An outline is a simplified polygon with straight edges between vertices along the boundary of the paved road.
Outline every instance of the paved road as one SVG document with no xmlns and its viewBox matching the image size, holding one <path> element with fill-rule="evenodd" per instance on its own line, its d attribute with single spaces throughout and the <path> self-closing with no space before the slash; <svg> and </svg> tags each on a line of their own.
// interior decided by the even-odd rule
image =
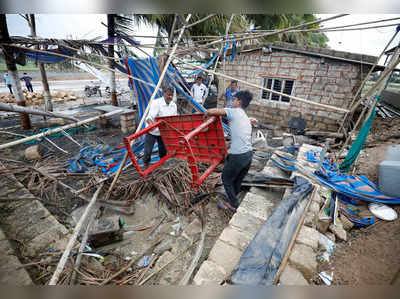
<svg viewBox="0 0 400 299">
<path fill-rule="evenodd" d="M 80 94 L 81 93 L 83 94 L 84 89 L 86 85 L 93 85 L 99 81 L 95 80 L 64 80 L 60 81 L 49 81 L 50 90 L 57 91 L 72 91 Z M 33 81 L 32 83 L 34 91 L 43 91 L 42 82 Z M 119 83 L 122 88 L 126 90 L 128 89 L 128 79 L 119 79 Z M 8 89 L 3 80 L 0 84 L 0 93 L 9 93 Z M 101 85 L 101 90 L 104 91 L 105 85 Z M 21 82 L 21 87 L 25 88 L 24 82 Z"/>
</svg>

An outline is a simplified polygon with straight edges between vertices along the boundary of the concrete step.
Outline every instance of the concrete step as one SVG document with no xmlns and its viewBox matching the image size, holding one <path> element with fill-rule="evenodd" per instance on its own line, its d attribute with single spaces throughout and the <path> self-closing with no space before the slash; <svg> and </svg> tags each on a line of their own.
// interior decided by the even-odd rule
<svg viewBox="0 0 400 299">
<path fill-rule="evenodd" d="M 13 175 L 8 175 L 7 177 L 3 177 L 0 184 L 0 191 L 2 195 L 2 199 L 0 203 L 0 208 L 1 214 L 0 227 L 4 232 L 7 239 L 14 240 L 23 245 L 19 251 L 19 255 L 29 260 L 34 259 L 39 253 L 48 252 L 51 250 L 64 250 L 69 238 L 69 231 L 61 224 L 49 212 L 38 199 L 25 188 Z M 8 260 L 9 256 L 2 256 L 3 259 Z M 5 167 L 0 163 L 0 169 Z M 10 262 L 14 259 L 10 257 Z"/>
<path fill-rule="evenodd" d="M 10 243 L 3 231 L 0 228 L 0 285 L 15 285 L 22 286 L 29 285 L 33 284 L 31 279 L 26 269 L 22 267 L 22 265 Z"/>
<path fill-rule="evenodd" d="M 240 206 L 228 225 L 221 234 L 210 253 L 209 257 L 201 266 L 199 270 L 194 277 L 193 284 L 197 285 L 212 284 L 217 284 L 230 274 L 238 262 L 241 256 L 251 241 L 262 225 L 272 213 L 279 202 L 291 193 L 291 188 L 274 188 L 268 189 L 264 188 L 252 187 L 240 204 Z M 295 247 L 292 251 L 289 259 L 289 263 L 284 270 L 281 279 L 281 285 L 307 285 L 311 280 L 316 270 L 316 254 L 318 243 L 319 234 L 314 228 L 303 226 L 296 242 Z M 284 178 L 293 177 L 300 174 L 296 172 L 288 173 L 274 166 L 273 162 L 270 159 L 261 173 L 271 176 Z M 306 215 L 310 214 L 311 220 L 319 213 L 320 201 L 314 199 Z M 298 157 L 298 161 L 306 162 L 305 153 L 311 149 L 318 150 L 319 148 L 308 145 L 304 145 L 300 149 Z"/>
<path fill-rule="evenodd" d="M 281 201 L 284 191 L 282 188 L 268 188 L 251 187 L 249 191 L 241 202 L 236 212 L 230 221 L 228 226 L 224 229 L 213 247 L 206 261 L 204 261 L 195 275 L 192 283 L 196 285 L 215 284 L 219 284 L 226 276 L 230 274 L 238 262 L 241 256 L 262 225 L 272 213 L 275 207 Z M 265 167 L 261 172 L 266 175 L 277 177 L 287 178 L 288 174 L 275 167 L 269 160 Z"/>
</svg>

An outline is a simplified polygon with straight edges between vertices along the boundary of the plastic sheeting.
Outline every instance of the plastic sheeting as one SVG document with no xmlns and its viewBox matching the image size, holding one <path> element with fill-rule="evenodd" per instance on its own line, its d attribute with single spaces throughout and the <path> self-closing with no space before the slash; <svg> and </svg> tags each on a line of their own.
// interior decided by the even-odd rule
<svg viewBox="0 0 400 299">
<path fill-rule="evenodd" d="M 273 213 L 262 226 L 241 257 L 228 282 L 235 285 L 272 285 L 279 267 L 289 245 L 290 241 L 304 211 L 307 201 L 313 188 L 312 184 L 302 177 L 294 177 L 295 183 L 292 194 L 281 201 Z"/>
</svg>

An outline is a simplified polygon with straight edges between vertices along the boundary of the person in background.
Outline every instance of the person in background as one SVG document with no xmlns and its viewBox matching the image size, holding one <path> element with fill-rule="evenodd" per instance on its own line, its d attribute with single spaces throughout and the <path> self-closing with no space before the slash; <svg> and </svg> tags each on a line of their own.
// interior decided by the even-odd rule
<svg viewBox="0 0 400 299">
<path fill-rule="evenodd" d="M 222 180 L 229 202 L 225 201 L 221 201 L 218 203 L 218 207 L 235 213 L 239 204 L 237 196 L 240 191 L 242 182 L 249 170 L 251 165 L 253 153 L 251 139 L 252 129 L 250 121 L 245 111 L 254 96 L 248 90 L 237 92 L 232 103 L 232 108 L 216 109 L 208 109 L 205 116 L 225 116 L 228 120 L 231 133 L 231 145 L 227 156 L 222 174 Z"/>
<path fill-rule="evenodd" d="M 163 97 L 156 99 L 154 99 L 150 107 L 148 115 L 146 119 L 147 126 L 154 123 L 156 117 L 170 116 L 177 115 L 177 107 L 173 100 L 174 89 L 171 87 L 167 87 L 163 89 Z M 160 159 L 166 155 L 167 151 L 166 149 L 158 128 L 153 129 L 153 130 L 146 134 L 145 138 L 144 153 L 143 161 L 144 163 L 144 169 L 148 168 L 150 163 L 152 151 L 155 143 L 157 141 L 159 154 Z"/>
<path fill-rule="evenodd" d="M 32 79 L 31 77 L 26 74 L 28 73 L 23 73 L 24 76 L 20 78 L 21 81 L 25 81 L 26 89 L 27 87 L 28 91 L 33 92 L 33 88 L 31 83 Z"/>
<path fill-rule="evenodd" d="M 9 89 L 10 94 L 13 94 L 11 80 L 7 72 L 4 75 L 5 84 L 6 84 Z"/>
<path fill-rule="evenodd" d="M 201 105 L 203 105 L 204 101 L 205 101 L 205 97 L 207 89 L 206 85 L 205 85 L 201 82 L 203 81 L 201 76 L 197 76 L 195 82 L 191 88 L 191 92 L 192 96 L 197 103 Z"/>
<path fill-rule="evenodd" d="M 232 108 L 233 103 L 235 95 L 240 91 L 237 84 L 238 83 L 236 80 L 232 80 L 231 83 L 230 88 L 227 89 L 225 94 L 223 98 L 224 100 L 224 107 L 228 108 Z"/>
</svg>

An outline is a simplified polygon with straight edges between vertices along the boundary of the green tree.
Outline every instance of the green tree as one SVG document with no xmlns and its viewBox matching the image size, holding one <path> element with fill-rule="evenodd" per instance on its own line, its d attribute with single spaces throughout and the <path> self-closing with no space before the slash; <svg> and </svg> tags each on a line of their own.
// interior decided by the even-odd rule
<svg viewBox="0 0 400 299">
<path fill-rule="evenodd" d="M 287 28 L 293 26 L 318 20 L 319 19 L 312 14 L 281 14 L 277 15 L 261 14 L 247 14 L 246 17 L 248 21 L 252 22 L 257 29 L 266 30 L 274 30 Z M 281 34 L 273 35 L 266 37 L 266 40 L 273 41 L 281 41 L 299 44 L 304 44 L 317 47 L 327 47 L 328 38 L 324 33 L 316 32 L 287 32 Z M 310 29 L 319 29 L 319 24 L 315 24 L 308 27 Z"/>
<path fill-rule="evenodd" d="M 165 46 L 168 44 L 167 40 L 174 41 L 171 38 L 172 32 L 181 27 L 184 16 L 183 14 L 135 14 L 131 17 L 136 26 L 141 23 L 157 27 L 158 30 L 156 42 L 156 46 Z M 203 40 L 207 40 L 207 36 L 213 35 L 220 36 L 225 34 L 225 29 L 226 25 L 229 21 L 230 17 L 229 15 L 218 14 L 210 18 L 185 30 L 183 41 L 191 41 L 193 36 L 205 36 Z M 235 15 L 232 21 L 232 24 L 230 28 L 230 32 L 241 32 L 249 27 L 249 23 L 243 15 Z M 191 23 L 194 23 L 206 17 L 206 14 L 192 14 Z M 177 25 L 174 26 L 175 17 L 179 18 L 178 19 Z M 160 54 L 162 51 L 155 51 L 155 54 Z M 196 38 L 196 40 L 202 40 L 201 38 Z"/>
</svg>

